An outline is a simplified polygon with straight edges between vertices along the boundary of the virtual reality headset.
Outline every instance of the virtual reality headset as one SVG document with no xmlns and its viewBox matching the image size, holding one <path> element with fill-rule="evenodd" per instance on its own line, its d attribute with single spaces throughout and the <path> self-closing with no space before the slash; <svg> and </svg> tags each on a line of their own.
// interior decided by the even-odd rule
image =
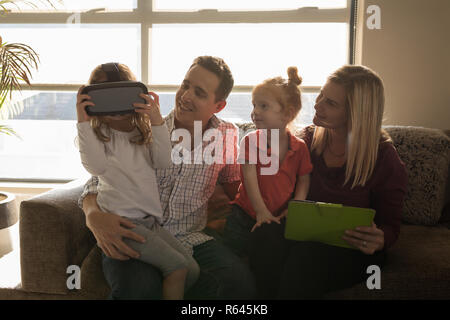
<svg viewBox="0 0 450 320">
<path fill-rule="evenodd" d="M 133 103 L 147 103 L 144 99 L 139 96 L 141 93 L 148 94 L 147 88 L 143 83 L 136 81 L 121 81 L 117 63 L 108 63 L 106 64 L 102 64 L 102 70 L 107 74 L 107 82 L 87 86 L 82 90 L 82 94 L 88 94 L 95 106 L 87 106 L 86 109 L 87 114 L 92 116 L 113 115 L 117 115 L 131 113 L 135 113 L 135 108 L 133 107 Z"/>
</svg>

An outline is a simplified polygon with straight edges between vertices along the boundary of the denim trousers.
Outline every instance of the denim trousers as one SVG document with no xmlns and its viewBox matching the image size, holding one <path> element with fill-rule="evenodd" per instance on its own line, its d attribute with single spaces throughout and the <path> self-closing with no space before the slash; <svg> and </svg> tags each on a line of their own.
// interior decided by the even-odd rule
<svg viewBox="0 0 450 320">
<path fill-rule="evenodd" d="M 200 268 L 200 274 L 198 280 L 185 294 L 185 299 L 223 300 L 244 299 L 254 299 L 256 295 L 255 283 L 249 268 L 242 260 L 227 247 L 218 240 L 210 240 L 202 244 L 195 246 L 193 256 Z M 162 298 L 162 274 L 158 269 L 147 263 L 134 259 L 123 261 L 110 258 L 102 253 L 102 263 L 104 276 L 111 289 L 110 299 L 148 299 L 157 300 Z"/>
<path fill-rule="evenodd" d="M 249 247 L 251 235 L 251 230 L 255 224 L 256 220 L 249 216 L 239 205 L 233 204 L 231 208 L 231 212 L 227 219 L 225 226 L 223 235 L 222 242 L 228 247 L 237 255 L 241 257 L 247 257 L 249 253 Z"/>
<path fill-rule="evenodd" d="M 385 251 L 377 252 L 372 255 L 366 255 L 357 250 L 332 246 L 316 242 L 308 242 L 292 241 L 284 239 L 285 219 L 282 219 L 281 224 L 274 223 L 264 224 L 253 232 L 250 232 L 256 221 L 237 205 L 233 205 L 225 226 L 223 242 L 233 250 L 239 256 L 248 257 L 251 271 L 255 280 L 258 299 L 319 299 L 329 292 L 347 288 L 364 281 L 368 276 L 366 272 L 368 266 L 375 265 L 381 267 L 385 265 L 386 259 Z"/>
<path fill-rule="evenodd" d="M 264 224 L 251 235 L 249 246 L 249 256 L 250 266 L 255 278 L 259 299 L 281 299 L 285 300 L 296 299 L 320 299 L 330 292 L 345 289 L 362 282 L 368 278 L 367 269 L 370 265 L 375 265 L 381 268 L 385 265 L 386 257 L 385 251 L 378 251 L 372 255 L 367 255 L 357 250 L 329 245 L 317 242 L 303 241 L 293 241 L 284 239 L 285 219 L 279 224 Z"/>
</svg>

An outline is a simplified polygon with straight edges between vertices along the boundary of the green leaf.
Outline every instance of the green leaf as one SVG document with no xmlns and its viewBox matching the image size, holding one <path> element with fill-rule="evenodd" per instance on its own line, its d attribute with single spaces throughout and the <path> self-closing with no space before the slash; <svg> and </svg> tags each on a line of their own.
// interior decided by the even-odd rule
<svg viewBox="0 0 450 320">
<path fill-rule="evenodd" d="M 21 91 L 22 87 L 20 80 L 24 80 L 26 84 L 31 85 L 30 81 L 32 69 L 38 69 L 39 56 L 30 46 L 19 43 L 12 43 L 8 44 L 2 43 L 0 46 L 0 108 L 5 106 L 5 99 L 7 98 L 11 99 L 13 90 Z"/>
<path fill-rule="evenodd" d="M 29 7 L 34 8 L 32 9 L 36 9 L 39 7 L 33 2 L 37 2 L 49 4 L 52 8 L 56 10 L 54 3 L 58 3 L 63 4 L 63 0 L 41 0 L 37 1 L 15 0 L 0 0 L 0 6 L 1 10 L 3 13 L 7 13 L 8 9 L 8 5 L 10 6 L 14 6 L 16 7 L 18 11 L 20 11 L 20 7 L 16 4 L 20 2 Z"/>
<path fill-rule="evenodd" d="M 22 140 L 22 139 L 13 129 L 8 126 L 2 125 L 0 125 L 0 134 L 5 134 L 10 136 L 14 136 Z"/>
</svg>

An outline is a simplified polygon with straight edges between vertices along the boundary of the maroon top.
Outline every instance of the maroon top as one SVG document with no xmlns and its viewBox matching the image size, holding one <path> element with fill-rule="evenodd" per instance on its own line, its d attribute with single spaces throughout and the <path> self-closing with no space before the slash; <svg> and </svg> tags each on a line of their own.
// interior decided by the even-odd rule
<svg viewBox="0 0 450 320">
<path fill-rule="evenodd" d="M 372 176 L 366 183 L 364 187 L 358 186 L 350 190 L 352 180 L 343 186 L 345 179 L 345 164 L 341 167 L 327 167 L 322 155 L 318 156 L 315 152 L 311 153 L 311 161 L 313 165 L 313 169 L 311 176 L 310 188 L 307 198 L 308 200 L 335 203 L 339 203 L 348 206 L 371 208 L 376 210 L 374 221 L 378 228 L 384 231 L 385 243 L 384 249 L 387 249 L 393 245 L 397 239 L 400 231 L 401 217 L 403 202 L 407 188 L 407 175 L 404 163 L 400 159 L 396 150 L 392 143 L 384 141 L 379 144 L 378 156 Z M 310 150 L 314 130 L 314 126 L 309 126 L 302 130 L 301 135 Z"/>
</svg>

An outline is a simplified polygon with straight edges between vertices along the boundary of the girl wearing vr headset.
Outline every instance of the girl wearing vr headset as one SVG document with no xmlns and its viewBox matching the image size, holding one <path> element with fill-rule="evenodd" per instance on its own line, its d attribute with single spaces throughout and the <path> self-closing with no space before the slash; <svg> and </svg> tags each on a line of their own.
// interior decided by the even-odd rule
<svg viewBox="0 0 450 320">
<path fill-rule="evenodd" d="M 82 163 L 88 172 L 99 178 L 97 201 L 102 211 L 117 214 L 122 217 L 121 224 L 145 238 L 145 242 L 123 238 L 124 242 L 133 249 L 140 253 L 140 257 L 133 257 L 153 265 L 161 270 L 163 277 L 162 298 L 167 299 L 183 299 L 185 289 L 193 285 L 198 278 L 199 268 L 196 262 L 177 239 L 160 226 L 163 213 L 160 201 L 156 174 L 154 168 L 168 168 L 171 164 L 171 143 L 168 130 L 159 108 L 159 96 L 149 91 L 149 95 L 141 94 L 146 103 L 134 103 L 135 112 L 122 115 L 90 116 L 86 113 L 85 107 L 95 105 L 87 94 L 81 94 L 84 86 L 79 89 L 77 96 L 78 134 L 79 149 Z M 137 80 L 126 65 L 114 63 L 97 66 L 92 72 L 89 81 L 89 85 L 98 83 Z M 102 247 L 102 254 L 108 253 L 108 247 Z"/>
</svg>

